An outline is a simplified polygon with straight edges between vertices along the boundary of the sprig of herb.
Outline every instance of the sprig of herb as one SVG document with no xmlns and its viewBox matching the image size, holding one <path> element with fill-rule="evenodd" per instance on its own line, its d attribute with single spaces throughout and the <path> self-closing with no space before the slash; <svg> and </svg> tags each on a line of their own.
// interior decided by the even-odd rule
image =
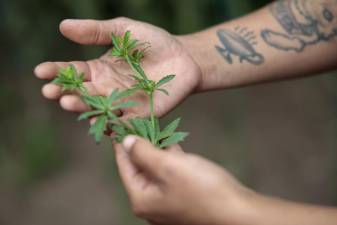
<svg viewBox="0 0 337 225">
<path fill-rule="evenodd" d="M 70 90 L 78 90 L 82 97 L 83 102 L 89 106 L 91 110 L 80 115 L 79 120 L 89 119 L 95 116 L 96 120 L 89 130 L 89 134 L 94 135 L 96 142 L 100 142 L 106 130 L 110 129 L 115 133 L 113 139 L 120 143 L 126 135 L 137 135 L 149 140 L 155 145 L 160 148 L 164 148 L 180 142 L 184 140 L 188 133 L 184 132 L 175 132 L 180 122 L 180 118 L 176 119 L 161 131 L 159 121 L 155 115 L 154 108 L 154 92 L 160 91 L 169 96 L 168 90 L 162 88 L 163 85 L 174 79 L 175 75 L 167 75 L 158 81 L 150 80 L 141 66 L 141 61 L 144 57 L 147 43 L 141 43 L 137 40 L 131 38 L 131 34 L 128 30 L 122 37 L 116 36 L 112 33 L 111 35 L 113 47 L 111 52 L 111 56 L 116 57 L 120 60 L 124 60 L 130 67 L 134 73 L 131 77 L 135 80 L 136 84 L 124 91 L 114 90 L 108 97 L 100 96 L 90 96 L 83 84 L 84 78 L 84 74 L 78 74 L 74 66 L 71 65 L 64 69 L 60 69 L 58 75 L 53 82 L 61 86 L 63 91 Z M 130 107 L 135 107 L 138 103 L 130 101 L 125 101 L 125 99 L 138 91 L 142 91 L 149 97 L 150 118 L 133 118 L 127 121 L 120 120 L 114 111 Z"/>
<path fill-rule="evenodd" d="M 53 81 L 53 83 L 60 85 L 62 88 L 62 92 L 67 91 L 79 90 L 85 94 L 86 94 L 86 91 L 83 85 L 85 75 L 83 74 L 85 73 L 78 74 L 75 67 L 71 63 L 68 67 L 59 69 L 58 75 Z"/>
</svg>

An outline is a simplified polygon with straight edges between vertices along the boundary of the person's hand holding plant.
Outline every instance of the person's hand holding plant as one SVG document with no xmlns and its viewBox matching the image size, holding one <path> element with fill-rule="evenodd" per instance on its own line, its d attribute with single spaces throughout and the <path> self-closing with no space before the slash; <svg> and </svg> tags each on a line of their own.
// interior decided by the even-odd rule
<svg viewBox="0 0 337 225">
<path fill-rule="evenodd" d="M 170 97 L 160 92 L 155 93 L 154 100 L 156 102 L 154 110 L 156 115 L 160 117 L 166 114 L 197 88 L 201 80 L 201 72 L 199 67 L 182 45 L 174 36 L 162 29 L 146 23 L 136 21 L 126 18 L 118 18 L 106 21 L 86 20 L 66 20 L 61 23 L 60 30 L 63 35 L 71 40 L 80 44 L 91 45 L 111 45 L 111 32 L 118 36 L 123 36 L 126 31 L 131 31 L 135 39 L 148 42 L 152 46 L 146 50 L 146 54 L 142 62 L 142 66 L 151 80 L 159 81 L 163 75 L 172 74 L 176 74 L 175 79 L 165 87 L 170 94 Z M 85 73 L 84 84 L 90 95 L 95 95 L 108 96 L 115 89 L 123 90 L 135 83 L 128 75 L 132 74 L 130 68 L 125 62 L 117 61 L 110 56 L 111 50 L 107 53 L 96 59 L 85 61 L 61 62 L 46 62 L 39 65 L 35 68 L 35 73 L 38 78 L 43 79 L 50 80 L 55 78 L 60 68 L 66 68 L 70 63 L 74 65 L 79 73 Z M 80 112 L 88 110 L 88 106 L 82 102 L 77 93 L 61 92 L 61 87 L 51 83 L 44 86 L 42 91 L 45 97 L 51 99 L 60 99 L 60 103 L 63 108 L 70 111 Z M 128 108 L 120 110 L 124 117 L 145 117 L 150 116 L 149 105 L 149 99 L 141 95 L 136 95 L 132 98 L 141 103 L 138 107 Z"/>
<path fill-rule="evenodd" d="M 256 194 L 244 187 L 231 176 L 227 171 L 211 162 L 196 155 L 184 153 L 178 145 L 172 146 L 164 151 L 160 151 L 149 142 L 136 136 L 129 136 L 124 139 L 123 144 L 119 144 L 115 143 L 116 158 L 121 178 L 128 193 L 133 211 L 138 217 L 148 220 L 153 225 L 230 225 L 244 224 L 241 221 L 248 221 L 253 215 L 254 210 L 250 200 L 253 199 Z"/>
</svg>

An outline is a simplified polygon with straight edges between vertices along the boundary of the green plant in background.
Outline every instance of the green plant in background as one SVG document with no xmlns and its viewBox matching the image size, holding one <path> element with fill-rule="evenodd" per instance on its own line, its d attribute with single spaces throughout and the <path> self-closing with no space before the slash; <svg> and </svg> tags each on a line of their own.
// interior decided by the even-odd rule
<svg viewBox="0 0 337 225">
<path fill-rule="evenodd" d="M 111 129 L 114 133 L 113 137 L 117 142 L 121 142 L 126 135 L 137 135 L 149 140 L 156 146 L 160 148 L 164 148 L 180 142 L 189 134 L 185 132 L 175 132 L 180 122 L 180 118 L 175 120 L 162 130 L 160 128 L 159 121 L 154 112 L 154 92 L 160 91 L 169 96 L 169 92 L 161 87 L 173 79 L 176 75 L 167 75 L 157 82 L 148 78 L 141 66 L 141 61 L 144 56 L 147 43 L 141 43 L 137 40 L 131 38 L 131 34 L 128 30 L 122 37 L 111 35 L 112 39 L 113 48 L 110 55 L 126 62 L 130 67 L 134 74 L 130 76 L 136 81 L 134 85 L 123 91 L 115 90 L 108 96 L 90 96 L 83 84 L 84 78 L 84 74 L 79 74 L 73 65 L 60 69 L 58 75 L 53 82 L 61 86 L 63 91 L 72 90 L 77 90 L 80 94 L 84 103 L 90 106 L 91 110 L 80 115 L 79 120 L 88 119 L 93 117 L 97 118 L 88 133 L 94 135 L 96 142 L 100 142 L 105 132 Z M 131 101 L 125 101 L 125 99 L 138 91 L 142 91 L 149 97 L 149 104 L 150 118 L 133 118 L 123 122 L 114 112 L 125 108 L 138 106 L 138 103 Z"/>
</svg>

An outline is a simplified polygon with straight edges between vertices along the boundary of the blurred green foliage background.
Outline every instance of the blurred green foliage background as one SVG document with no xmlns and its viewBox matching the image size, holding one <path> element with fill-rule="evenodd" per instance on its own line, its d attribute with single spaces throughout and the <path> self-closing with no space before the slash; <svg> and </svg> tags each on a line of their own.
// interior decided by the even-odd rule
<svg viewBox="0 0 337 225">
<path fill-rule="evenodd" d="M 1 34 L 0 41 L 1 50 L 0 103 L 0 225 L 62 225 L 79 224 L 84 225 L 143 224 L 132 216 L 115 168 L 111 147 L 109 141 L 97 147 L 87 135 L 87 124 L 75 122 L 76 116 L 62 111 L 57 105 L 42 98 L 40 88 L 43 83 L 34 78 L 32 71 L 35 65 L 43 61 L 83 59 L 94 58 L 106 50 L 102 47 L 76 45 L 62 37 L 58 31 L 60 20 L 67 18 L 83 18 L 106 19 L 122 16 L 149 22 L 176 34 L 184 34 L 197 31 L 218 23 L 246 14 L 270 2 L 266 0 L 123 0 L 29 0 L 25 1 L 1 0 L 0 5 L 1 22 L 0 27 Z M 270 84 L 193 96 L 168 117 L 184 116 L 183 129 L 192 133 L 184 145 L 189 151 L 201 154 L 221 164 L 232 172 L 248 186 L 264 193 L 301 201 L 337 205 L 337 199 L 337 106 L 337 82 L 333 72 L 326 75 L 274 84 Z"/>
</svg>

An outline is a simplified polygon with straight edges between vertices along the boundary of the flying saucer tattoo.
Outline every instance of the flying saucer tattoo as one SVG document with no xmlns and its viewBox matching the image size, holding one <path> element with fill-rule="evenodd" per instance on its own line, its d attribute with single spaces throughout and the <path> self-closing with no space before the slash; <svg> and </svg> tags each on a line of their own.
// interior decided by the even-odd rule
<svg viewBox="0 0 337 225">
<path fill-rule="evenodd" d="M 229 64 L 233 64 L 233 56 L 237 56 L 239 58 L 239 62 L 242 63 L 245 61 L 255 65 L 261 65 L 264 61 L 264 56 L 256 51 L 254 46 L 257 45 L 256 37 L 253 31 L 248 30 L 246 27 L 240 28 L 242 27 L 236 26 L 233 32 L 227 29 L 219 29 L 216 33 L 221 43 L 221 46 L 216 44 L 215 48 L 219 53 Z"/>
</svg>

